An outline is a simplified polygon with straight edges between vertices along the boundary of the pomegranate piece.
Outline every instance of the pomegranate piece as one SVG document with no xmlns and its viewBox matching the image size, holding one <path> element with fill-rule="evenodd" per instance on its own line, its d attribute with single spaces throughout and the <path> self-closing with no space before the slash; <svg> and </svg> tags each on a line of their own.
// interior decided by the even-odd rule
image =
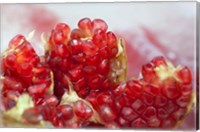
<svg viewBox="0 0 200 132">
<path fill-rule="evenodd" d="M 74 128 L 100 126 L 111 128 L 165 128 L 170 129 L 178 125 L 178 123 L 184 119 L 186 115 L 190 110 L 193 102 L 192 79 L 192 75 L 189 68 L 180 66 L 175 67 L 172 63 L 167 61 L 161 56 L 153 58 L 149 63 L 143 65 L 141 71 L 141 76 L 138 80 L 134 79 L 128 81 L 124 83 L 120 82 L 125 80 L 126 64 L 126 57 L 122 40 L 117 38 L 113 32 L 107 31 L 108 27 L 106 23 L 100 19 L 95 19 L 92 21 L 88 18 L 83 18 L 78 23 L 78 28 L 71 30 L 67 24 L 63 23 L 58 23 L 52 31 L 48 41 L 45 58 L 39 57 L 24 36 L 18 35 L 11 40 L 8 49 L 2 54 L 2 73 L 1 78 L 2 84 L 2 101 L 5 108 L 5 117 L 14 119 L 16 121 L 33 124 L 39 124 L 44 121 L 49 121 L 54 127 L 65 128 L 63 127 Z"/>
<path fill-rule="evenodd" d="M 126 66 L 122 66 L 126 60 L 126 57 L 124 53 L 124 49 L 122 41 L 120 41 L 112 31 L 107 32 L 108 26 L 103 20 L 99 19 L 94 19 L 93 21 L 88 18 L 82 18 L 78 23 L 78 28 L 73 29 L 71 30 L 67 24 L 61 23 L 57 24 L 52 31 L 48 41 L 46 53 L 46 59 L 54 73 L 54 78 L 55 86 L 54 90 L 56 97 L 60 98 L 68 88 L 66 85 L 59 81 L 63 79 L 63 76 L 67 76 L 72 82 L 75 87 L 74 88 L 80 97 L 85 98 L 89 94 L 91 90 L 99 90 L 108 89 L 112 87 L 116 82 L 124 81 L 125 79 Z M 117 63 L 118 67 L 112 68 L 112 65 L 116 65 L 114 64 Z M 118 72 L 119 69 L 122 72 Z"/>
<path fill-rule="evenodd" d="M 24 119 L 26 119 L 27 122 L 35 124 L 38 123 L 43 120 L 43 115 L 42 117 L 41 110 L 43 109 L 33 107 L 33 108 L 26 109 L 23 114 L 24 115 L 22 115 Z"/>
<path fill-rule="evenodd" d="M 10 109 L 15 106 L 16 102 L 17 101 L 19 96 L 24 93 L 29 93 L 31 97 L 35 100 L 39 98 L 43 98 L 45 94 L 47 94 L 50 90 L 51 92 L 52 76 L 51 71 L 48 66 L 42 61 L 43 59 L 38 56 L 33 48 L 30 43 L 26 40 L 24 36 L 20 35 L 17 35 L 10 41 L 8 49 L 2 54 L 2 71 L 1 75 L 2 85 L 3 100 L 5 107 L 6 110 Z"/>
<path fill-rule="evenodd" d="M 77 101 L 76 103 L 75 101 L 74 110 L 74 111 L 77 117 L 83 120 L 87 120 L 88 119 L 92 116 L 93 112 L 92 110 L 88 105 L 81 101 Z"/>
<path fill-rule="evenodd" d="M 118 116 L 116 120 L 121 127 L 148 128 L 157 128 L 170 129 L 178 125 L 178 122 L 182 121 L 187 114 L 190 109 L 193 102 L 192 81 L 191 76 L 192 76 L 191 72 L 188 68 L 179 66 L 175 68 L 172 63 L 167 61 L 162 57 L 155 57 L 149 64 L 151 64 L 151 68 L 147 70 L 144 65 L 142 69 L 142 76 L 139 81 L 133 79 L 128 81 L 124 84 L 120 84 L 113 92 L 115 94 L 114 99 L 115 105 L 117 109 L 116 111 Z M 184 94 L 186 91 L 187 95 Z"/>
</svg>

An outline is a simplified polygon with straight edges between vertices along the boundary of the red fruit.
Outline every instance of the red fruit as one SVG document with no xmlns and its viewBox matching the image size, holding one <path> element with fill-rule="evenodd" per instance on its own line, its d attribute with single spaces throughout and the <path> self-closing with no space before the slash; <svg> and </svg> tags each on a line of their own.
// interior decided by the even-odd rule
<svg viewBox="0 0 200 132">
<path fill-rule="evenodd" d="M 23 43 L 25 41 L 26 41 L 25 37 L 22 35 L 16 35 L 14 38 L 13 37 L 9 43 L 8 48 L 11 49 L 12 49 Z"/>
<path fill-rule="evenodd" d="M 96 123 L 97 120 L 100 123 L 99 117 L 97 113 L 93 108 L 91 104 L 85 100 L 79 98 L 72 88 L 71 86 L 72 86 L 71 82 L 68 82 L 70 87 L 69 88 L 69 92 L 65 92 L 65 93 L 62 97 L 60 104 L 58 106 L 54 106 L 50 105 L 50 109 L 48 109 L 44 108 L 45 113 L 44 114 L 44 119 L 51 122 L 56 127 L 65 127 L 74 128 L 81 127 L 85 127 L 86 124 L 85 123 L 89 121 Z M 52 113 L 50 116 L 49 113 Z"/>
<path fill-rule="evenodd" d="M 115 95 L 114 98 L 115 105 L 117 109 L 117 113 L 118 117 L 116 120 L 122 127 L 151 128 L 165 128 L 169 129 L 176 126 L 187 114 L 187 112 L 191 109 L 191 105 L 193 102 L 192 84 L 191 73 L 189 69 L 179 67 L 175 68 L 170 62 L 165 61 L 163 57 L 155 57 L 151 62 L 152 65 L 151 70 L 143 69 L 141 80 L 128 80 L 125 84 L 121 84 L 113 91 Z M 181 75 L 177 77 L 177 72 L 181 71 L 185 71 L 178 75 Z M 149 80 L 150 78 L 154 78 L 153 80 Z M 187 97 L 185 94 L 183 93 L 187 93 Z M 148 76 L 145 75 L 148 73 Z"/>
<path fill-rule="evenodd" d="M 9 104 L 5 104 L 7 110 L 14 106 L 12 102 L 16 102 L 18 98 L 22 93 L 26 93 L 26 92 L 30 94 L 34 100 L 38 100 L 38 98 L 43 98 L 50 88 L 52 82 L 51 81 L 51 71 L 47 65 L 42 62 L 42 58 L 41 60 L 31 45 L 22 35 L 18 35 L 12 39 L 9 44 L 9 48 L 3 53 L 2 58 L 2 81 L 3 87 L 2 92 L 4 96 L 3 98 L 4 102 Z"/>
<path fill-rule="evenodd" d="M 190 84 L 192 80 L 192 76 L 189 68 L 188 67 L 184 67 L 182 68 L 176 72 L 177 76 L 184 85 Z"/>
<path fill-rule="evenodd" d="M 86 104 L 82 101 L 77 101 L 76 103 L 75 101 L 74 107 L 74 111 L 77 117 L 81 119 L 82 120 L 86 120 L 90 118 L 92 116 L 93 112 L 91 108 Z"/>
<path fill-rule="evenodd" d="M 42 113 L 42 109 L 39 107 L 32 107 L 34 108 L 30 108 L 24 111 L 23 115 L 22 115 L 25 120 L 29 123 L 37 124 L 38 123 L 43 120 L 43 117 L 41 111 Z"/>
<path fill-rule="evenodd" d="M 91 36 L 92 32 L 92 23 L 90 19 L 88 18 L 85 18 L 81 19 L 78 23 L 79 30 L 80 29 L 84 32 L 85 32 L 86 35 L 87 33 L 87 36 Z"/>
<path fill-rule="evenodd" d="M 51 35 L 49 41 L 51 45 L 52 43 L 51 47 L 53 44 L 66 44 L 68 42 L 70 30 L 69 26 L 63 23 L 60 23 L 56 25 L 55 30 L 52 30 Z"/>
<path fill-rule="evenodd" d="M 45 59 L 38 56 L 28 41 L 22 35 L 18 35 L 10 41 L 8 50 L 3 53 L 2 58 L 2 101 L 4 106 L 5 112 L 10 112 L 12 116 L 16 113 L 17 121 L 34 125 L 42 123 L 41 121 L 48 121 L 55 127 L 63 128 L 66 127 L 72 128 L 87 127 L 98 125 L 110 128 L 128 127 L 135 128 L 171 128 L 177 126 L 178 123 L 183 120 L 190 110 L 193 102 L 192 79 L 191 70 L 187 67 L 175 67 L 169 62 L 165 61 L 164 57 L 156 57 L 142 67 L 141 76 L 138 80 L 134 79 L 130 80 L 125 83 L 119 83 L 125 80 L 126 64 L 126 58 L 122 41 L 117 38 L 113 32 L 107 32 L 108 26 L 102 19 L 96 19 L 92 21 L 88 18 L 83 18 L 78 23 L 78 28 L 71 30 L 67 24 L 59 23 L 52 31 L 48 41 L 48 47 L 46 50 Z M 30 95 L 21 96 L 26 92 Z M 26 100 L 23 100 L 19 97 L 25 97 Z M 26 103 L 20 105 L 19 102 Z"/>
<path fill-rule="evenodd" d="M 73 116 L 73 108 L 69 105 L 61 105 L 57 107 L 57 111 L 58 111 L 62 112 L 62 117 L 67 120 L 72 118 Z M 58 113 L 59 113 L 60 112 L 58 112 Z"/>
<path fill-rule="evenodd" d="M 106 31 L 108 28 L 107 24 L 101 19 L 94 19 L 92 22 L 93 33 L 97 33 L 95 32 L 100 31 L 106 32 Z"/>
<path fill-rule="evenodd" d="M 89 94 L 91 90 L 102 90 L 111 88 L 114 84 L 125 79 L 124 75 L 126 67 L 122 63 L 127 61 L 123 52 L 124 48 L 121 42 L 112 32 L 106 32 L 108 27 L 104 21 L 100 19 L 96 19 L 92 21 L 88 18 L 82 18 L 78 23 L 78 28 L 72 29 L 71 32 L 64 33 L 62 27 L 58 29 L 58 25 L 52 31 L 51 35 L 49 39 L 48 49 L 46 51 L 46 58 L 51 68 L 54 72 L 54 78 L 55 86 L 54 90 L 57 97 L 60 98 L 64 92 L 68 87 L 63 85 L 59 80 L 63 80 L 63 76 L 67 76 L 75 87 L 75 89 L 79 96 L 85 98 Z M 113 68 L 112 65 L 116 65 L 114 64 L 118 62 L 117 67 Z M 58 41 L 56 36 L 60 36 Z M 65 38 L 64 36 L 70 36 L 69 38 Z M 118 54 L 118 48 L 120 48 L 120 52 Z M 69 26 L 65 24 L 65 27 L 69 27 Z M 121 71 L 117 73 L 118 69 Z"/>
</svg>

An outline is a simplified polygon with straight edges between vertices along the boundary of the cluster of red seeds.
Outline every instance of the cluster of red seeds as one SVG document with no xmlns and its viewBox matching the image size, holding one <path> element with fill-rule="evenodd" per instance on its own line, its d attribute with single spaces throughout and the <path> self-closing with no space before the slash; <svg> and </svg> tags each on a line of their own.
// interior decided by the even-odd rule
<svg viewBox="0 0 200 132">
<path fill-rule="evenodd" d="M 68 84 L 64 80 L 64 75 L 68 76 L 73 84 L 75 89 L 80 97 L 85 97 L 89 94 L 91 90 L 102 90 L 107 89 L 112 86 L 113 82 L 111 77 L 109 77 L 112 60 L 116 58 L 116 55 L 118 51 L 117 44 L 117 39 L 114 33 L 107 31 L 108 26 L 104 21 L 100 19 L 96 19 L 92 21 L 88 18 L 85 18 L 80 20 L 78 24 L 78 28 L 71 31 L 68 25 L 61 23 L 56 25 L 55 29 L 53 29 L 51 35 L 49 39 L 49 43 L 48 45 L 49 49 L 46 53 L 47 59 L 49 63 L 55 74 L 55 89 L 55 93 L 59 98 L 63 94 L 66 89 L 68 89 Z"/>
<path fill-rule="evenodd" d="M 9 109 L 13 107 L 15 104 L 18 98 L 22 93 L 27 92 L 31 95 L 34 100 L 36 105 L 40 102 L 38 102 L 39 98 L 41 100 L 45 98 L 45 96 L 48 96 L 48 89 L 49 89 L 52 82 L 51 83 L 51 78 L 49 66 L 42 62 L 39 57 L 34 50 L 31 45 L 25 38 L 25 37 L 21 35 L 18 35 L 15 37 L 10 41 L 8 51 L 4 52 L 4 56 L 2 59 L 2 74 L 3 76 L 1 78 L 3 86 L 2 91 L 3 98 L 3 102 L 5 106 L 5 109 Z"/>
<path fill-rule="evenodd" d="M 53 29 L 49 38 L 45 55 L 44 57 L 39 57 L 34 50 L 29 42 L 23 36 L 18 35 L 11 40 L 8 48 L 2 56 L 2 94 L 3 102 L 6 112 L 15 106 L 20 95 L 24 93 L 28 93 L 34 102 L 34 106 L 25 110 L 22 115 L 25 122 L 36 124 L 42 121 L 49 121 L 56 127 L 68 127 L 72 128 L 97 126 L 96 127 L 122 128 L 126 127 L 130 128 L 173 128 L 178 122 L 184 118 L 188 111 L 192 98 L 192 78 L 191 71 L 186 67 L 175 67 L 170 63 L 166 61 L 163 57 L 156 57 L 150 62 L 142 66 L 141 76 L 138 80 L 134 79 L 130 80 L 125 83 L 119 83 L 114 81 L 116 74 L 112 69 L 116 63 L 117 55 L 119 50 L 117 38 L 111 31 L 107 32 L 108 25 L 101 19 L 96 19 L 92 21 L 88 18 L 84 18 L 79 21 L 77 29 L 71 30 L 67 24 L 61 23 L 56 25 L 55 29 Z"/>
<path fill-rule="evenodd" d="M 177 70 L 172 74 L 176 76 L 170 76 L 163 80 L 162 81 L 155 69 L 161 67 L 168 71 L 164 72 L 171 72 L 172 69 L 166 69 L 171 67 L 167 65 L 167 63 L 163 57 L 155 57 L 150 63 L 143 65 L 142 72 L 142 77 L 138 80 L 132 79 L 123 84 L 121 84 L 112 90 L 107 92 L 95 93 L 90 94 L 86 99 L 93 104 L 94 108 L 98 111 L 101 117 L 108 123 L 112 122 L 116 122 L 118 126 L 122 127 L 143 128 L 172 128 L 176 125 L 178 121 L 182 120 L 187 112 L 188 108 L 188 104 L 190 104 L 192 96 L 192 81 L 191 74 L 190 70 L 186 67 L 181 68 Z M 151 68 L 147 66 L 147 65 L 151 65 Z"/>
<path fill-rule="evenodd" d="M 149 63 L 143 65 L 142 72 L 142 78 L 139 80 L 131 80 L 125 83 L 127 84 L 121 86 L 114 90 L 114 93 L 117 100 L 115 100 L 117 109 L 120 114 L 117 118 L 117 120 L 121 126 L 127 127 L 142 128 L 171 128 L 175 126 L 178 121 L 182 120 L 187 112 L 188 108 L 188 104 L 190 104 L 192 93 L 192 79 L 190 70 L 186 67 L 180 68 L 174 71 L 172 76 L 168 76 L 163 79 L 159 76 L 159 72 L 171 72 L 173 71 L 171 64 L 167 64 L 163 57 L 156 57 Z M 151 65 L 152 66 L 147 68 L 147 65 Z M 163 71 L 156 70 L 160 68 Z"/>
</svg>

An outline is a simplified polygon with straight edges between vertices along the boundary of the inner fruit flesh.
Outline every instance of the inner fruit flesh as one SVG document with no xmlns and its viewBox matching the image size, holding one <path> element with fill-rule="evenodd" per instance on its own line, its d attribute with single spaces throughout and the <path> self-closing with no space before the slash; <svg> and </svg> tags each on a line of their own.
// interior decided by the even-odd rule
<svg viewBox="0 0 200 132">
<path fill-rule="evenodd" d="M 110 31 L 107 31 L 108 27 L 104 21 L 100 19 L 95 19 L 92 21 L 88 18 L 82 18 L 78 23 L 78 28 L 72 29 L 66 24 L 62 23 L 57 24 L 51 33 L 47 46 L 46 57 L 49 64 L 54 72 L 54 76 L 55 88 L 54 90 L 55 94 L 58 98 L 62 96 L 64 92 L 68 90 L 68 84 L 66 84 L 64 76 L 67 76 L 73 84 L 75 90 L 80 97 L 84 98 L 92 91 L 98 91 L 107 90 L 115 84 L 119 80 L 116 80 L 117 76 L 116 73 L 118 69 L 112 71 L 112 66 L 119 62 L 118 67 L 122 67 L 120 63 L 121 63 L 117 57 L 118 51 L 118 43 L 120 43 L 118 39 L 114 33 Z M 118 74 L 124 74 L 123 72 Z M 123 68 L 120 69 L 124 70 Z"/>
<path fill-rule="evenodd" d="M 88 18 L 83 18 L 78 23 L 78 28 L 71 30 L 67 24 L 63 23 L 57 24 L 50 34 L 46 47 L 45 56 L 38 56 L 33 48 L 23 35 L 18 35 L 11 40 L 8 49 L 1 55 L 2 63 L 2 72 L 1 76 L 2 86 L 1 93 L 4 109 L 4 118 L 13 120 L 23 124 L 41 125 L 48 122 L 55 127 L 63 128 L 96 127 L 119 128 L 154 128 L 170 129 L 176 127 L 186 116 L 190 110 L 193 104 L 192 77 L 190 69 L 185 66 L 179 66 L 175 67 L 171 62 L 167 61 L 161 56 L 153 58 L 149 63 L 143 65 L 141 69 L 141 76 L 137 79 L 131 79 L 125 82 L 126 62 L 125 51 L 122 43 L 113 32 L 108 31 L 108 26 L 102 19 L 95 19 L 92 21 Z"/>
<path fill-rule="evenodd" d="M 29 42 L 21 35 L 17 35 L 11 40 L 9 44 L 9 48 L 4 53 L 1 57 L 2 61 L 2 66 L 1 81 L 3 85 L 2 88 L 2 96 L 3 94 L 2 100 L 5 106 L 5 109 L 9 109 L 15 106 L 17 100 L 20 95 L 24 93 L 28 93 L 35 101 L 36 106 L 39 103 L 35 100 L 38 100 L 38 98 L 42 99 L 48 92 L 52 83 L 51 80 L 51 70 L 50 70 L 48 65 L 45 64 L 42 60 L 36 53 Z"/>
</svg>

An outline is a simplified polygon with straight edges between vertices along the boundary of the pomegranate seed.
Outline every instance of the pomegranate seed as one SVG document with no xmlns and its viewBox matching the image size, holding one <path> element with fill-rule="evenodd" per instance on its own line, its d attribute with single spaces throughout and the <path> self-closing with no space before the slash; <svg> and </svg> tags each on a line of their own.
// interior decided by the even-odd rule
<svg viewBox="0 0 200 132">
<path fill-rule="evenodd" d="M 84 62 L 88 65 L 96 65 L 96 68 L 100 62 L 101 61 L 100 56 L 99 54 L 96 54 L 92 56 L 86 56 L 86 62 Z"/>
<path fill-rule="evenodd" d="M 102 48 L 106 46 L 107 44 L 107 40 L 105 32 L 101 32 L 103 31 L 95 33 L 92 39 L 92 42 L 100 48 Z"/>
<path fill-rule="evenodd" d="M 167 111 L 165 109 L 161 108 L 159 109 L 158 110 L 158 117 L 161 119 L 165 119 L 169 116 Z"/>
<path fill-rule="evenodd" d="M 16 101 L 8 98 L 4 98 L 6 99 L 3 99 L 3 104 L 6 110 L 8 110 L 12 108 L 16 105 Z"/>
<path fill-rule="evenodd" d="M 108 104 L 108 105 L 112 105 L 113 103 L 112 95 L 109 93 L 103 92 L 99 94 L 96 99 L 99 105 Z"/>
<path fill-rule="evenodd" d="M 131 105 L 134 110 L 135 111 L 139 113 L 141 113 L 146 109 L 146 105 L 140 100 L 139 99 L 137 100 L 136 101 L 131 104 L 133 105 Z"/>
<path fill-rule="evenodd" d="M 181 107 L 186 107 L 190 100 L 190 96 L 182 96 L 178 98 L 176 102 L 177 102 L 177 104 Z"/>
<path fill-rule="evenodd" d="M 84 78 L 79 79 L 77 82 L 74 83 L 75 88 L 80 89 L 84 89 L 86 85 L 86 82 Z"/>
<path fill-rule="evenodd" d="M 162 107 L 167 104 L 167 100 L 168 102 L 167 98 L 161 95 L 159 96 L 157 96 L 155 100 L 155 105 L 158 107 Z"/>
<path fill-rule="evenodd" d="M 79 29 L 73 29 L 71 33 L 71 37 L 70 35 L 71 39 L 77 39 L 78 40 L 85 37 L 85 35 L 83 31 Z"/>
<path fill-rule="evenodd" d="M 190 71 L 188 67 L 185 67 L 183 68 L 176 73 L 179 78 L 184 85 L 189 84 L 192 82 L 192 76 Z"/>
<path fill-rule="evenodd" d="M 135 127 L 138 128 L 146 128 L 147 126 L 147 125 L 146 121 L 141 118 L 138 118 L 132 122 L 131 125 L 131 126 L 135 128 Z"/>
<path fill-rule="evenodd" d="M 145 65 L 143 65 L 142 70 L 142 75 L 145 81 L 150 82 L 156 78 L 156 75 L 154 70 L 154 66 L 150 63 L 149 63 Z"/>
<path fill-rule="evenodd" d="M 74 68 L 69 70 L 68 72 L 70 76 L 73 81 L 77 81 L 81 78 L 82 74 L 82 66 L 80 65 L 81 66 L 74 67 Z"/>
<path fill-rule="evenodd" d="M 103 60 L 102 60 L 98 68 L 98 69 L 101 73 L 103 75 L 108 75 L 108 74 L 110 70 L 110 64 L 109 60 L 105 59 Z"/>
<path fill-rule="evenodd" d="M 93 112 L 91 108 L 85 103 L 82 101 L 77 101 L 76 103 L 75 101 L 74 110 L 74 111 L 77 117 L 83 120 L 87 120 L 88 119 L 92 116 Z"/>
<path fill-rule="evenodd" d="M 71 43 L 69 43 L 71 50 L 72 54 L 77 54 L 82 52 L 82 47 L 83 49 L 82 43 L 83 42 L 75 39 L 69 42 Z"/>
<path fill-rule="evenodd" d="M 148 107 L 145 111 L 143 115 L 144 115 L 144 118 L 149 119 L 150 119 L 156 116 L 156 109 L 154 107 L 150 106 L 151 107 Z"/>
<path fill-rule="evenodd" d="M 127 82 L 127 87 L 126 85 L 127 89 L 127 94 L 132 95 L 130 96 L 135 96 L 136 97 L 141 96 L 141 95 L 143 91 L 143 89 L 141 85 L 136 81 L 133 81 L 131 80 Z"/>
<path fill-rule="evenodd" d="M 122 126 L 124 127 L 128 127 L 129 125 L 129 121 L 126 120 L 121 117 L 118 119 L 118 123 Z"/>
<path fill-rule="evenodd" d="M 14 38 L 13 37 L 9 43 L 8 48 L 11 49 L 12 49 L 23 43 L 25 41 L 25 37 L 24 36 L 19 34 L 20 35 L 16 35 Z"/>
<path fill-rule="evenodd" d="M 50 38 L 50 42 L 56 44 L 63 44 L 63 43 L 65 40 L 66 39 L 62 31 L 58 30 L 54 30 L 53 32 L 52 30 L 51 36 L 53 37 Z"/>
<path fill-rule="evenodd" d="M 4 89 L 16 91 L 22 92 L 24 88 L 22 84 L 22 83 L 15 79 L 11 77 L 6 76 L 3 80 Z"/>
<path fill-rule="evenodd" d="M 22 63 L 18 65 L 17 69 L 17 73 L 22 75 L 23 76 L 30 76 L 32 73 L 32 66 L 28 63 Z"/>
<path fill-rule="evenodd" d="M 98 52 L 101 56 L 102 60 L 105 59 L 109 59 L 110 55 L 109 57 L 108 48 L 109 47 L 104 47 L 98 50 L 100 51 Z"/>
<path fill-rule="evenodd" d="M 177 98 L 180 94 L 180 89 L 178 87 L 174 86 L 173 87 L 165 88 L 163 90 L 164 95 L 165 94 L 167 98 L 172 99 Z"/>
<path fill-rule="evenodd" d="M 57 111 L 60 111 L 57 113 L 62 113 L 62 118 L 66 119 L 64 120 L 69 120 L 70 119 L 74 116 L 73 113 L 73 108 L 69 105 L 61 105 L 57 107 Z"/>
<path fill-rule="evenodd" d="M 56 25 L 55 29 L 58 30 L 62 31 L 65 36 L 68 36 L 70 32 L 70 28 L 67 24 L 63 23 L 60 23 Z"/>
<path fill-rule="evenodd" d="M 98 49 L 91 41 L 84 41 L 83 50 L 83 51 L 86 55 L 91 56 L 95 55 L 97 53 Z"/>
<path fill-rule="evenodd" d="M 102 83 L 102 79 L 103 79 L 101 75 L 96 75 L 92 76 L 89 80 L 89 84 L 88 84 L 91 88 L 95 89 L 100 88 Z"/>
<path fill-rule="evenodd" d="M 152 118 L 150 121 L 149 119 L 147 123 L 150 127 L 155 128 L 159 127 L 160 123 L 161 123 L 159 119 L 155 117 L 156 118 Z"/>
<path fill-rule="evenodd" d="M 179 109 L 175 111 L 172 115 L 173 118 L 177 120 L 181 120 L 179 119 L 183 118 L 184 114 L 185 116 L 186 110 L 187 109 L 180 108 Z"/>
<path fill-rule="evenodd" d="M 131 121 L 137 117 L 137 114 L 129 107 L 123 107 L 122 111 L 121 112 L 123 118 L 129 121 Z"/>
<path fill-rule="evenodd" d="M 88 36 L 92 35 L 92 23 L 90 19 L 88 18 L 85 18 L 81 19 L 78 23 L 78 27 L 85 32 L 85 34 L 89 35 Z"/>
<path fill-rule="evenodd" d="M 11 53 L 8 53 L 7 57 L 5 58 L 6 66 L 9 66 L 7 67 L 11 68 L 11 70 L 15 69 L 16 65 L 16 61 L 17 57 L 13 52 L 9 52 Z"/>
<path fill-rule="evenodd" d="M 117 39 L 114 33 L 112 32 L 108 32 L 106 33 L 108 46 L 110 48 L 116 48 L 117 46 Z"/>
<path fill-rule="evenodd" d="M 165 65 L 167 65 L 165 60 L 163 56 L 159 56 L 154 58 L 150 61 L 157 67 L 161 65 L 167 66 Z"/>
<path fill-rule="evenodd" d="M 42 105 L 47 105 L 56 106 L 59 102 L 57 98 L 53 95 L 49 96 L 48 96 L 43 99 L 43 101 Z"/>
<path fill-rule="evenodd" d="M 106 122 L 110 122 L 114 120 L 116 118 L 116 114 L 112 108 L 110 106 L 106 105 L 101 105 L 99 109 L 99 113 L 101 118 Z"/>
<path fill-rule="evenodd" d="M 87 75 L 91 75 L 95 74 L 96 70 L 96 67 L 94 66 L 85 66 L 83 69 L 83 70 Z"/>
<path fill-rule="evenodd" d="M 34 85 L 29 87 L 28 90 L 28 92 L 32 95 L 37 96 L 35 97 L 40 97 L 44 95 L 47 87 L 46 84 L 37 84 L 39 85 Z"/>
<path fill-rule="evenodd" d="M 108 28 L 107 24 L 102 20 L 100 19 L 94 19 L 92 22 L 93 32 L 95 33 L 100 30 L 101 31 L 106 32 L 106 31 Z"/>
<path fill-rule="evenodd" d="M 43 115 L 42 117 L 41 109 L 33 107 L 34 108 L 32 108 L 25 110 L 25 111 L 22 116 L 23 116 L 23 117 L 27 122 L 35 124 L 38 123 L 43 120 Z"/>
</svg>

